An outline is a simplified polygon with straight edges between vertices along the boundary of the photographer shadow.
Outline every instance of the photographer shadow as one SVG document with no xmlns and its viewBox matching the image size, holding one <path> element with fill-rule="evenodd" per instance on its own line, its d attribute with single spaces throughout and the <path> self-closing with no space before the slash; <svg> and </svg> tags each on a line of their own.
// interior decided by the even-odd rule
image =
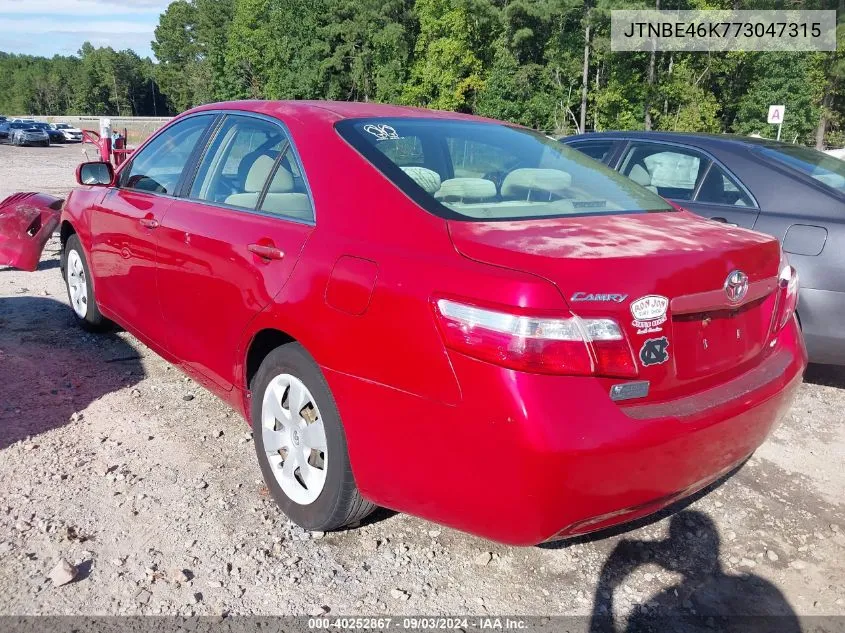
<svg viewBox="0 0 845 633">
<path fill-rule="evenodd" d="M 658 541 L 624 539 L 617 544 L 603 565 L 595 595 L 589 631 L 593 633 L 615 633 L 621 619 L 618 596 L 625 581 L 644 565 L 651 564 L 681 575 L 681 581 L 639 604 L 632 605 L 624 630 L 629 633 L 656 631 L 663 633 L 711 631 L 766 633 L 800 633 L 801 627 L 797 616 L 780 590 L 765 579 L 750 573 L 727 574 L 719 561 L 720 537 L 713 520 L 702 511 L 684 510 L 670 518 L 669 538 Z"/>
</svg>

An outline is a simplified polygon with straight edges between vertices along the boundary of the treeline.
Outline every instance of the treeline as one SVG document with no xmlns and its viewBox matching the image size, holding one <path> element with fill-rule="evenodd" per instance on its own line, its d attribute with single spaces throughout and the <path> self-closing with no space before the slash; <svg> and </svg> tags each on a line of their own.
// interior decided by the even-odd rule
<svg viewBox="0 0 845 633">
<path fill-rule="evenodd" d="M 21 55 L 13 55 L 0 52 L 0 114 L 37 114 L 41 115 L 82 114 L 131 116 L 136 115 L 167 115 L 171 106 L 156 84 L 156 68 L 151 60 L 141 58 L 131 50 L 115 51 L 110 48 L 95 48 L 87 42 L 81 49 L 78 56 L 56 56 L 51 59 Z"/>
<path fill-rule="evenodd" d="M 243 98 L 373 100 L 469 112 L 510 120 L 553 133 L 566 134 L 582 130 L 645 129 L 773 134 L 764 117 L 770 104 L 787 104 L 782 138 L 807 144 L 845 146 L 845 21 L 839 24 L 837 53 L 615 53 L 610 50 L 610 8 L 644 8 L 640 0 L 175 0 L 162 15 L 152 44 L 158 63 L 141 60 L 131 53 L 85 47 L 78 58 L 43 60 L 0 55 L 0 111 L 7 109 L 4 70 L 11 59 L 15 86 L 25 110 L 42 113 L 79 112 L 116 115 L 118 108 L 137 114 L 174 113 L 208 101 Z M 669 8 L 783 8 L 778 0 L 675 0 Z M 793 0 L 789 9 L 837 8 L 840 21 L 845 20 L 845 0 Z"/>
</svg>

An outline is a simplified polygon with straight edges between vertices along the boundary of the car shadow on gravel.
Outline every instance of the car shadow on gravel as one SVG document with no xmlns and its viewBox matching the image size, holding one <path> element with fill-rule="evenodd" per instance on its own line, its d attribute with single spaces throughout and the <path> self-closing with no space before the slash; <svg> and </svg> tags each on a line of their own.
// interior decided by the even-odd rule
<svg viewBox="0 0 845 633">
<path fill-rule="evenodd" d="M 69 307 L 49 297 L 0 297 L 0 449 L 70 423 L 77 423 L 84 418 L 84 408 L 109 393 L 134 385 L 145 376 L 139 352 L 116 333 L 96 335 L 85 333 L 76 324 Z"/>
<path fill-rule="evenodd" d="M 705 512 L 685 510 L 671 517 L 668 538 L 661 540 L 621 539 L 604 562 L 599 576 L 589 629 L 590 633 L 611 633 L 621 630 L 616 626 L 623 623 L 618 603 L 627 602 L 625 611 L 630 614 L 624 624 L 624 630 L 629 633 L 650 631 L 671 632 L 727 631 L 763 633 L 800 633 L 802 629 L 797 616 L 782 592 L 773 584 L 759 576 L 749 573 L 726 573 L 720 562 L 720 536 L 714 521 Z M 626 597 L 627 582 L 645 565 L 654 566 L 681 576 L 681 581 L 642 601 Z"/>
<path fill-rule="evenodd" d="M 807 383 L 838 388 L 845 389 L 845 366 L 810 364 L 806 370 L 804 379 Z"/>
</svg>

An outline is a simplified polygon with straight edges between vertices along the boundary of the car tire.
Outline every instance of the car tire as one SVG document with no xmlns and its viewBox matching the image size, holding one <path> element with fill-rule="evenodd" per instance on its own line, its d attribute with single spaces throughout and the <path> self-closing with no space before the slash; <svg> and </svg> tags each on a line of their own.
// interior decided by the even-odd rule
<svg viewBox="0 0 845 633">
<path fill-rule="evenodd" d="M 256 453 L 264 479 L 272 497 L 287 517 L 302 528 L 313 531 L 330 531 L 361 520 L 377 507 L 361 496 L 356 486 L 349 459 L 345 433 L 334 399 L 319 367 L 299 343 L 288 343 L 269 352 L 251 382 L 251 416 Z M 292 408 L 296 402 L 299 407 L 295 412 Z"/>
<path fill-rule="evenodd" d="M 68 299 L 75 319 L 78 325 L 89 332 L 101 332 L 109 330 L 112 324 L 109 320 L 102 316 L 96 303 L 92 279 L 86 257 L 79 238 L 74 234 L 69 237 L 61 256 L 61 268 L 68 292 Z"/>
</svg>

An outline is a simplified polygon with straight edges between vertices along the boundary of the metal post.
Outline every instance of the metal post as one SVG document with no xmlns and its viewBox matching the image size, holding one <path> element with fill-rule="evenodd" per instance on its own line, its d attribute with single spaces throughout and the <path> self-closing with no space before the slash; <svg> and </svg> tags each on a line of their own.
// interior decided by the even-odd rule
<svg viewBox="0 0 845 633">
<path fill-rule="evenodd" d="M 100 121 L 100 141 L 99 145 L 100 149 L 100 157 L 103 162 L 111 162 L 111 136 L 112 132 L 110 119 L 106 118 L 102 118 Z"/>
<path fill-rule="evenodd" d="M 777 139 L 779 142 L 781 138 L 781 136 L 782 122 L 778 124 Z"/>
</svg>

